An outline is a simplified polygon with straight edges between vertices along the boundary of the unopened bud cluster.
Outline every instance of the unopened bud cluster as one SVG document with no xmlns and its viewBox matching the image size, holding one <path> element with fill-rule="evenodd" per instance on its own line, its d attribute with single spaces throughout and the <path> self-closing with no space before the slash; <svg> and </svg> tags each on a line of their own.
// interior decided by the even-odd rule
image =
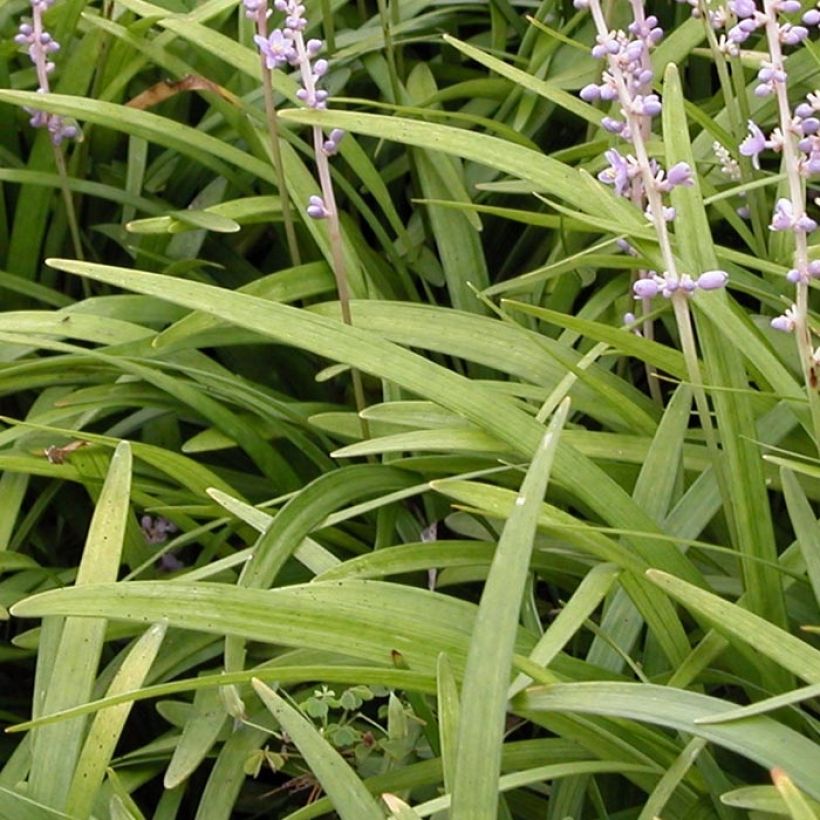
<svg viewBox="0 0 820 820">
<path fill-rule="evenodd" d="M 48 75 L 56 68 L 51 58 L 60 48 L 59 43 L 45 30 L 43 16 L 55 0 L 31 0 L 31 23 L 25 22 L 20 25 L 14 40 L 18 45 L 26 47 L 28 55 L 35 67 L 38 83 L 37 92 L 42 93 L 49 93 Z M 64 139 L 77 137 L 79 131 L 75 125 L 68 124 L 58 115 L 35 109 L 25 109 L 31 116 L 30 123 L 33 127 L 47 129 L 54 145 L 59 145 Z"/>
<path fill-rule="evenodd" d="M 654 76 L 649 51 L 663 39 L 663 32 L 656 17 L 644 15 L 643 4 L 637 0 L 630 3 L 634 18 L 625 31 L 607 30 L 599 0 L 574 0 L 575 8 L 591 10 L 598 32 L 592 54 L 596 59 L 605 59 L 607 64 L 599 82 L 581 88 L 580 97 L 588 102 L 615 103 L 618 116 L 605 116 L 602 121 L 603 128 L 631 143 L 636 153 L 622 154 L 616 147 L 604 152 L 608 166 L 598 174 L 598 180 L 613 187 L 617 194 L 645 205 L 647 218 L 654 224 L 662 246 L 668 248 L 668 234 L 665 224 L 676 218 L 675 209 L 662 201 L 676 186 L 692 186 L 693 169 L 684 161 L 664 170 L 657 161 L 648 157 L 646 146 L 654 118 L 662 112 L 662 102 L 653 89 Z M 649 299 L 658 294 L 669 297 L 676 293 L 690 294 L 699 289 L 712 290 L 723 286 L 728 278 L 724 271 L 709 271 L 696 278 L 670 270 L 662 275 L 647 270 L 632 288 L 637 299 Z M 674 267 L 670 258 L 667 266 Z"/>
<path fill-rule="evenodd" d="M 254 38 L 268 70 L 279 69 L 289 66 L 298 69 L 301 86 L 296 93 L 297 98 L 308 108 L 319 110 L 326 109 L 329 97 L 329 92 L 317 86 L 328 70 L 329 65 L 327 60 L 318 56 L 324 48 L 324 42 L 318 39 L 305 40 L 304 35 L 308 22 L 305 16 L 305 5 L 297 0 L 274 0 L 274 9 L 285 14 L 283 25 L 266 35 L 257 33 Z M 324 157 L 332 156 L 337 152 L 344 134 L 342 129 L 333 129 L 326 137 L 322 135 L 319 150 Z M 331 212 L 324 198 L 314 194 L 309 200 L 306 214 L 315 219 L 326 219 Z M 266 0 L 244 0 L 246 15 L 255 20 L 266 19 L 269 13 Z"/>
<path fill-rule="evenodd" d="M 688 274 L 672 274 L 665 272 L 662 276 L 651 270 L 648 276 L 639 280 L 634 283 L 633 290 L 636 299 L 649 299 L 659 294 L 668 299 L 678 292 L 690 295 L 699 289 L 707 291 L 722 288 L 728 280 L 728 276 L 723 270 L 712 270 L 704 273 L 694 279 Z"/>
</svg>

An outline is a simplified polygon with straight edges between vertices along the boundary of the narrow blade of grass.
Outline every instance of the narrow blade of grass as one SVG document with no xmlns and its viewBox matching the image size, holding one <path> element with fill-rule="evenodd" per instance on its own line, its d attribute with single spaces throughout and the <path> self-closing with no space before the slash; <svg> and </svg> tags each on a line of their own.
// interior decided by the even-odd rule
<svg viewBox="0 0 820 820">
<path fill-rule="evenodd" d="M 523 592 L 542 501 L 547 486 L 558 441 L 569 411 L 569 400 L 564 400 L 556 412 L 526 474 L 511 514 L 504 527 L 483 592 L 470 644 L 461 699 L 457 754 L 450 815 L 453 820 L 496 820 L 498 800 L 498 783 L 512 655 Z"/>
</svg>

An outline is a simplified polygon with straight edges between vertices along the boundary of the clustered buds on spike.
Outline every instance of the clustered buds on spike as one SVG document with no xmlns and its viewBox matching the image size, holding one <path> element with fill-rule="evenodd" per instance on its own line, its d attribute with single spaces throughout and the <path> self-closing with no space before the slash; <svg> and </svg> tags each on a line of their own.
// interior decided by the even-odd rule
<svg viewBox="0 0 820 820">
<path fill-rule="evenodd" d="M 809 177 L 820 173 L 820 105 L 820 90 L 807 95 L 806 99 L 795 108 L 790 123 L 791 134 L 796 138 L 799 155 L 797 169 L 801 176 Z M 742 155 L 750 157 L 755 168 L 759 168 L 759 156 L 764 150 L 783 151 L 784 134 L 776 127 L 768 138 L 754 121 L 749 121 L 748 126 L 749 134 L 740 145 L 739 150 Z"/>
<path fill-rule="evenodd" d="M 59 51 L 60 45 L 44 28 L 43 15 L 53 4 L 55 0 L 32 0 L 31 5 L 32 16 L 30 23 L 22 22 L 14 39 L 18 45 L 27 47 L 27 52 L 36 69 L 39 93 L 48 93 L 50 89 L 48 75 L 55 69 L 55 64 L 50 57 Z M 31 116 L 30 123 L 32 127 L 48 129 L 53 145 L 59 145 L 63 140 L 76 137 L 80 131 L 75 125 L 66 123 L 59 115 L 35 109 L 25 108 Z"/>
<path fill-rule="evenodd" d="M 307 29 L 308 22 L 305 16 L 305 5 L 297 0 L 274 0 L 274 9 L 285 14 L 284 25 L 266 34 L 260 23 L 268 18 L 267 0 L 243 0 L 248 18 L 256 19 L 258 32 L 254 38 L 268 70 L 279 69 L 290 66 L 298 69 L 301 86 L 295 94 L 305 107 L 320 110 L 326 108 L 329 96 L 327 91 L 317 87 L 320 80 L 327 73 L 329 66 L 327 59 L 318 58 L 325 44 L 319 39 L 310 39 L 305 41 L 303 32 Z M 316 151 L 326 158 L 336 154 L 345 132 L 341 129 L 335 128 L 325 137 L 319 129 Z M 331 213 L 329 205 L 333 199 L 326 196 L 311 195 L 306 212 L 312 219 L 327 219 Z M 317 155 L 317 162 L 322 162 L 321 158 Z"/>
<path fill-rule="evenodd" d="M 634 122 L 636 117 L 650 120 L 660 114 L 662 108 L 660 99 L 652 90 L 653 74 L 649 57 L 649 49 L 658 44 L 664 35 L 655 16 L 633 21 L 626 31 L 612 31 L 598 36 L 591 54 L 597 59 L 607 59 L 609 68 L 602 73 L 602 83 L 586 85 L 580 92 L 581 98 L 588 102 L 600 100 L 605 102 L 621 100 L 620 118 L 605 117 L 602 122 L 603 127 L 611 133 L 618 134 L 627 140 L 631 139 L 630 120 Z M 589 2 L 576 0 L 575 8 L 589 8 Z"/>
<path fill-rule="evenodd" d="M 738 56 L 741 48 L 759 28 L 764 27 L 770 19 L 770 14 L 798 14 L 801 10 L 801 3 L 796 0 L 771 0 L 762 11 L 754 0 L 729 0 L 728 4 L 707 12 L 709 21 L 713 29 L 722 32 L 717 43 L 723 52 L 732 56 Z M 794 46 L 803 42 L 809 36 L 809 28 L 820 25 L 820 9 L 815 8 L 803 13 L 800 23 L 788 21 L 776 21 L 778 42 L 783 45 Z M 785 82 L 785 77 L 773 66 L 763 63 L 758 77 L 760 84 L 756 93 L 764 95 L 772 92 L 774 82 Z M 680 3 L 686 3 L 692 7 L 692 16 L 701 17 L 700 0 L 676 0 Z"/>
<path fill-rule="evenodd" d="M 598 174 L 599 181 L 612 186 L 617 194 L 646 205 L 646 217 L 654 223 L 662 246 L 668 247 L 668 233 L 665 223 L 675 219 L 675 208 L 663 204 L 662 197 L 677 187 L 694 185 L 693 170 L 686 162 L 678 162 L 665 171 L 657 161 L 647 157 L 646 142 L 651 130 L 651 120 L 662 112 L 662 102 L 652 90 L 653 76 L 649 50 L 661 41 L 663 33 L 655 16 L 644 16 L 642 3 L 638 0 L 631 3 L 634 18 L 625 31 L 607 31 L 599 0 L 574 0 L 575 8 L 592 10 L 598 33 L 592 56 L 608 61 L 600 84 L 588 84 L 579 94 L 587 102 L 615 102 L 619 104 L 619 117 L 603 117 L 602 124 L 604 129 L 633 143 L 638 158 L 630 154 L 624 155 L 615 148 L 608 149 L 604 155 L 609 165 Z M 679 274 L 674 271 L 674 261 L 670 258 L 667 262 L 670 270 L 661 275 L 653 271 L 645 271 L 632 288 L 636 299 L 648 300 L 658 294 L 670 298 L 674 293 L 691 294 L 698 290 L 713 290 L 724 286 L 728 278 L 724 271 L 707 271 L 695 279 L 688 274 Z"/>
<path fill-rule="evenodd" d="M 155 545 L 165 542 L 170 534 L 176 533 L 178 530 L 177 526 L 169 520 L 161 516 L 154 518 L 145 513 L 140 520 L 140 527 L 147 543 Z"/>
<path fill-rule="evenodd" d="M 785 154 L 789 195 L 779 197 L 775 204 L 769 228 L 773 231 L 794 233 L 797 248 L 796 266 L 787 273 L 788 282 L 803 286 L 820 275 L 820 264 L 808 260 L 806 252 L 806 237 L 818 228 L 817 221 L 807 214 L 801 180 L 820 173 L 820 90 L 812 93 L 792 111 L 787 95 L 788 76 L 782 47 L 799 45 L 807 39 L 810 28 L 820 26 L 820 5 L 803 13 L 799 23 L 784 19 L 781 15 L 794 15 L 802 12 L 802 4 L 796 0 L 764 0 L 759 4 L 754 0 L 729 0 L 726 13 L 718 20 L 710 20 L 716 28 L 726 27 L 726 34 L 721 41 L 729 54 L 737 55 L 740 47 L 756 32 L 762 31 L 767 49 L 759 68 L 754 93 L 761 98 L 775 94 L 781 124 L 767 135 L 755 121 L 748 121 L 748 134 L 738 147 L 741 155 L 750 158 L 754 168 L 760 169 L 760 155 L 767 150 Z M 772 320 L 771 326 L 777 330 L 792 331 L 799 318 L 795 308 Z"/>
<path fill-rule="evenodd" d="M 674 275 L 667 272 L 661 275 L 654 271 L 649 271 L 647 276 L 636 281 L 633 286 L 634 297 L 639 300 L 650 299 L 659 294 L 665 298 L 670 298 L 676 293 L 681 292 L 687 295 L 692 295 L 698 289 L 707 291 L 722 288 L 728 280 L 728 275 L 723 270 L 712 270 L 703 273 L 695 280 L 688 274 Z"/>
<path fill-rule="evenodd" d="M 274 8 L 286 15 L 283 26 L 272 31 L 266 36 L 257 34 L 254 39 L 269 69 L 278 69 L 288 65 L 300 69 L 302 86 L 297 93 L 297 97 L 309 108 L 322 109 L 326 107 L 329 92 L 316 88 L 316 84 L 327 71 L 329 63 L 324 59 L 316 59 L 324 45 L 321 40 L 311 39 L 305 42 L 303 34 L 307 26 L 307 20 L 305 16 L 305 6 L 297 0 L 274 0 Z M 256 18 L 264 7 L 263 0 L 244 0 L 247 16 Z"/>
</svg>

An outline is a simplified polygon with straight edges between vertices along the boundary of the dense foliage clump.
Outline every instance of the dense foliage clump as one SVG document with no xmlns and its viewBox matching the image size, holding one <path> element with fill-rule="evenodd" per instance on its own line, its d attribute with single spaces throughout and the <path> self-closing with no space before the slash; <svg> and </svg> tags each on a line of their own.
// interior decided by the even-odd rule
<svg viewBox="0 0 820 820">
<path fill-rule="evenodd" d="M 0 680 L 6 726 L 0 769 L 0 818 L 448 818 L 459 819 L 820 817 L 820 607 L 820 323 L 817 312 L 820 151 L 820 4 L 795 0 L 498 0 L 458 3 L 429 0 L 9 0 L 0 9 L 0 606 L 7 617 Z"/>
</svg>

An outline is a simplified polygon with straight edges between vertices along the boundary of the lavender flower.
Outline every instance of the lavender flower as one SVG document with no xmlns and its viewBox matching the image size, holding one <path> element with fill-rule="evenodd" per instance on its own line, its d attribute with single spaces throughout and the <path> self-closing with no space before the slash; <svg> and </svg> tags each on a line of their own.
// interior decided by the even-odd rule
<svg viewBox="0 0 820 820">
<path fill-rule="evenodd" d="M 303 33 L 307 26 L 304 4 L 296 0 L 275 0 L 274 9 L 285 14 L 284 25 L 272 31 L 266 36 L 257 34 L 254 39 L 269 69 L 291 66 L 298 70 L 301 84 L 296 96 L 306 107 L 319 110 L 326 108 L 329 95 L 327 91 L 318 87 L 319 82 L 327 73 L 329 66 L 327 59 L 317 58 L 324 46 L 323 41 L 316 39 L 305 40 Z M 311 196 L 306 210 L 310 218 L 325 219 L 335 214 L 335 202 L 326 159 L 337 152 L 344 133 L 341 129 L 333 129 L 326 138 L 320 127 L 314 127 L 314 144 L 323 196 Z M 257 17 L 266 13 L 264 5 L 258 0 L 244 0 L 248 16 Z"/>
<path fill-rule="evenodd" d="M 728 275 L 723 270 L 713 270 L 702 273 L 697 279 L 693 279 L 689 274 L 673 274 L 665 271 L 662 276 L 653 271 L 648 272 L 648 275 L 636 281 L 633 286 L 633 292 L 635 299 L 641 300 L 653 298 L 659 294 L 668 299 L 678 292 L 689 296 L 699 289 L 707 291 L 722 288 L 728 280 Z"/>
<path fill-rule="evenodd" d="M 147 543 L 154 545 L 160 544 L 166 541 L 169 535 L 177 532 L 178 528 L 174 523 L 161 516 L 154 518 L 147 514 L 141 517 L 140 522 L 140 527 Z"/>
<path fill-rule="evenodd" d="M 295 95 L 305 107 L 321 111 L 327 107 L 329 92 L 318 85 L 329 69 L 328 60 L 319 57 L 325 43 L 317 39 L 305 40 L 304 34 L 308 24 L 305 14 L 305 5 L 297 0 L 274 0 L 274 8 L 285 15 L 284 25 L 266 37 L 260 36 L 254 38 L 267 65 L 272 61 L 280 68 L 287 64 L 297 69 L 301 86 Z M 315 158 L 321 193 L 310 196 L 306 210 L 308 216 L 316 220 L 327 220 L 328 234 L 332 257 L 332 265 L 337 287 L 343 323 L 351 326 L 350 296 L 341 229 L 330 168 L 329 158 L 337 152 L 345 132 L 335 127 L 327 136 L 319 125 L 312 125 Z M 354 368 L 352 378 L 357 408 L 361 412 L 365 406 L 365 396 L 360 374 Z M 259 8 L 259 0 L 244 0 L 248 15 L 252 10 L 258 21 L 266 14 L 265 7 Z M 366 419 L 360 418 L 363 438 L 369 438 L 369 428 Z"/>
<path fill-rule="evenodd" d="M 666 171 L 654 160 L 649 158 L 646 146 L 651 130 L 651 122 L 662 110 L 662 102 L 652 89 L 653 74 L 649 57 L 650 49 L 662 39 L 663 33 L 655 16 L 644 16 L 643 2 L 630 0 L 634 18 L 626 31 L 609 31 L 598 0 L 576 0 L 576 8 L 590 8 L 597 29 L 596 44 L 592 50 L 592 55 L 607 61 L 601 84 L 589 84 L 580 91 L 586 101 L 618 101 L 620 118 L 604 117 L 601 123 L 604 129 L 630 142 L 636 153 L 624 155 L 613 147 L 604 154 L 609 165 L 597 175 L 600 181 L 613 187 L 617 194 L 644 205 L 647 217 L 655 226 L 667 270 L 661 276 L 651 271 L 642 273 L 632 288 L 635 297 L 645 302 L 659 294 L 669 298 L 674 294 L 690 295 L 698 289 L 710 290 L 723 286 L 728 278 L 722 270 L 709 272 L 696 279 L 676 271 L 667 224 L 676 218 L 675 209 L 664 204 L 662 197 L 678 186 L 693 185 L 693 170 L 684 162 L 678 162 Z"/>
<path fill-rule="evenodd" d="M 32 19 L 30 23 L 22 23 L 14 40 L 19 45 L 27 47 L 27 52 L 35 68 L 38 81 L 38 93 L 46 93 L 50 91 L 48 75 L 55 69 L 55 63 L 50 59 L 61 47 L 44 28 L 43 15 L 55 0 L 31 0 Z M 58 147 L 64 139 L 76 138 L 80 131 L 75 125 L 66 123 L 60 116 L 28 107 L 26 111 L 31 115 L 30 124 L 36 128 L 44 128 L 48 130 L 53 144 Z"/>
</svg>

